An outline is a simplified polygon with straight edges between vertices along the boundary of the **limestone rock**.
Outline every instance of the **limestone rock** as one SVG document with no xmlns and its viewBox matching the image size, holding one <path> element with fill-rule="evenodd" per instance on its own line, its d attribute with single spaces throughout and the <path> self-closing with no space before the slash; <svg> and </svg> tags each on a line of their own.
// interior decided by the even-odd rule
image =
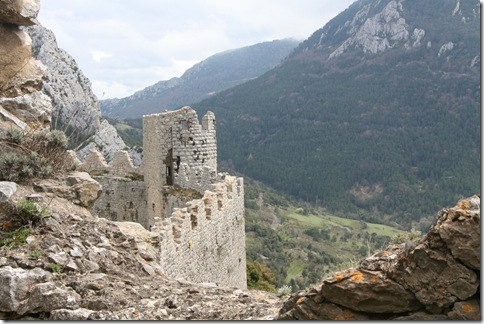
<svg viewBox="0 0 484 324">
<path fill-rule="evenodd" d="M 37 91 L 42 88 L 42 77 L 45 72 L 45 67 L 32 58 L 31 43 L 30 37 L 16 26 L 12 25 L 0 24 L 0 68 L 0 95 L 3 96 L 13 97 Z"/>
<path fill-rule="evenodd" d="M 54 118 L 59 118 L 65 122 L 69 122 L 71 126 L 88 135 L 92 135 L 99 128 L 100 120 L 100 114 L 98 108 L 97 101 L 91 89 L 90 81 L 82 74 L 73 58 L 68 53 L 63 50 L 58 48 L 54 33 L 38 24 L 25 29 L 32 39 L 32 49 L 34 57 L 42 62 L 48 69 L 46 79 L 44 85 L 44 92 L 52 99 L 55 110 Z"/>
<path fill-rule="evenodd" d="M 89 174 L 84 172 L 73 172 L 67 176 L 66 183 L 72 187 L 72 189 L 76 192 L 76 196 L 82 205 L 86 206 L 90 206 L 99 196 L 102 190 L 101 186 L 98 182 L 91 178 Z"/>
<path fill-rule="evenodd" d="M 1 181 L 0 184 L 0 203 L 7 202 L 17 189 L 17 187 L 16 183 L 12 182 Z"/>
<path fill-rule="evenodd" d="M 74 321 L 78 321 L 87 320 L 93 311 L 88 309 L 80 308 L 74 310 L 66 309 L 59 309 L 52 311 L 49 320 L 55 320 Z"/>
<path fill-rule="evenodd" d="M 33 129 L 41 129 L 49 127 L 51 119 L 52 109 L 50 98 L 41 92 L 37 91 L 38 92 L 29 93 L 19 96 L 11 98 L 0 98 L 0 106 L 27 124 Z"/>
<path fill-rule="evenodd" d="M 62 308 L 73 309 L 79 308 L 78 304 L 80 300 L 80 295 L 68 287 L 57 287 L 53 282 L 37 283 L 29 294 L 28 298 L 17 311 L 21 315 L 27 313 L 49 312 L 53 310 Z"/>
<path fill-rule="evenodd" d="M 448 317 L 453 320 L 470 320 L 477 321 L 481 320 L 480 304 L 477 299 L 471 299 L 469 300 L 455 303 L 452 311 L 448 313 Z"/>
<path fill-rule="evenodd" d="M 18 26 L 28 26 L 34 24 L 39 8 L 39 0 L 0 0 L 0 128 L 13 127 L 24 129 L 41 129 L 49 127 L 52 109 L 52 105 L 49 98 L 41 93 L 43 77 L 46 73 L 46 67 L 32 57 L 32 41 L 28 34 Z"/>
<path fill-rule="evenodd" d="M 479 197 L 475 196 L 469 199 L 460 201 L 458 205 L 454 208 L 449 210 L 446 215 L 441 217 L 434 230 L 438 232 L 441 238 L 450 250 L 454 258 L 458 259 L 466 266 L 475 270 L 480 270 L 480 205 L 480 201 Z"/>
<path fill-rule="evenodd" d="M 102 186 L 87 173 L 75 171 L 70 173 L 65 177 L 65 181 L 52 179 L 48 179 L 40 180 L 34 184 L 36 190 L 43 192 L 52 193 L 58 196 L 72 201 L 75 203 L 85 207 L 91 206 L 98 197 L 102 191 Z"/>
<path fill-rule="evenodd" d="M 30 288 L 37 284 L 45 282 L 50 279 L 51 274 L 39 268 L 37 268 L 30 270 L 26 270 L 19 268 L 13 268 L 10 266 L 5 266 L 0 269 L 0 311 L 5 312 L 17 312 L 24 302 L 28 300 L 30 296 Z"/>
<path fill-rule="evenodd" d="M 426 308 L 431 313 L 439 314 L 459 300 L 465 300 L 471 297 L 478 291 L 479 283 L 479 278 L 474 269 L 479 267 L 480 261 L 480 220 L 479 197 L 475 196 L 468 199 L 462 200 L 454 207 L 447 210 L 443 210 L 438 214 L 436 223 L 412 251 L 406 254 L 400 254 L 388 271 L 389 277 L 398 282 L 414 293 L 417 298 Z M 461 259 L 466 260 L 468 265 L 461 263 Z M 455 238 L 450 238 L 449 235 L 455 235 Z"/>
<path fill-rule="evenodd" d="M 390 246 L 385 250 L 361 261 L 357 268 L 343 271 L 324 281 L 320 289 L 301 292 L 290 297 L 279 312 L 278 319 L 345 319 L 356 319 L 356 315 L 363 319 L 430 320 L 443 320 L 447 319 L 468 320 L 480 319 L 479 273 L 480 269 L 480 197 L 475 196 L 459 201 L 455 207 L 443 210 L 438 213 L 436 222 L 425 236 L 417 242 Z"/>
<path fill-rule="evenodd" d="M 334 278 L 325 281 L 321 289 L 321 295 L 331 302 L 359 312 L 376 313 L 401 313 L 422 308 L 422 306 L 417 300 L 415 296 L 404 288 L 399 284 L 385 277 L 381 271 L 364 271 L 351 269 L 336 274 Z"/>
<path fill-rule="evenodd" d="M 64 129 L 68 126 L 73 128 L 80 134 L 77 152 L 82 161 L 91 149 L 96 148 L 111 162 L 115 152 L 126 148 L 125 143 L 117 133 L 116 129 L 101 117 L 98 99 L 93 93 L 89 79 L 84 75 L 73 58 L 66 52 L 58 47 L 54 34 L 38 23 L 26 29 L 32 39 L 33 56 L 47 66 L 47 76 L 42 90 L 51 98 L 54 107 L 53 120 L 54 128 Z"/>
<path fill-rule="evenodd" d="M 0 0 L 0 23 L 6 23 L 21 26 L 26 26 L 33 25 L 40 8 L 39 0 Z"/>
<path fill-rule="evenodd" d="M 379 13 L 373 15 L 369 13 L 378 5 L 371 3 L 364 6 L 355 16 L 349 25 L 348 34 L 351 36 L 334 51 L 330 54 L 329 58 L 334 58 L 344 53 L 348 48 L 355 47 L 360 48 L 365 53 L 376 53 L 381 52 L 393 47 L 397 44 L 405 43 L 410 37 L 409 27 L 402 15 L 403 5 L 401 0 L 390 1 Z M 418 31 L 415 39 L 413 40 L 416 45 L 420 44 L 419 33 Z"/>
<path fill-rule="evenodd" d="M 78 151 L 77 153 L 80 159 L 83 160 L 91 149 L 97 149 L 105 156 L 108 161 L 112 161 L 116 152 L 126 149 L 127 146 L 118 134 L 116 129 L 106 120 L 102 119 L 100 124 L 90 143 Z"/>
</svg>

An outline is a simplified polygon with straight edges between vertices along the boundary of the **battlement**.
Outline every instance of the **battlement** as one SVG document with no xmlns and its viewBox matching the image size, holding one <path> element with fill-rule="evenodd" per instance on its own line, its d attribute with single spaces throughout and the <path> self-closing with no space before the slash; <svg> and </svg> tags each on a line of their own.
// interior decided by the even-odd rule
<svg viewBox="0 0 484 324">
<path fill-rule="evenodd" d="M 87 172 L 96 175 L 107 175 L 123 177 L 129 177 L 141 173 L 141 169 L 134 166 L 128 152 L 123 150 L 115 153 L 111 165 L 107 163 L 103 155 L 96 149 L 92 149 L 86 157 L 85 162 L 80 164 L 77 168 L 77 170 Z"/>
<path fill-rule="evenodd" d="M 84 162 L 78 166 L 78 170 L 91 173 L 102 186 L 103 190 L 101 195 L 92 207 L 92 212 L 98 215 L 115 221 L 136 221 L 160 237 L 160 264 L 166 274 L 180 277 L 197 282 L 214 282 L 244 288 L 246 287 L 245 227 L 244 222 L 244 196 L 243 179 L 217 172 L 217 155 L 215 115 L 211 112 L 206 113 L 199 124 L 197 113 L 190 107 L 184 107 L 175 111 L 170 111 L 143 117 L 144 155 L 141 167 L 135 168 L 126 150 L 115 153 L 112 163 L 107 164 L 101 153 L 95 150 L 90 151 Z"/>
<path fill-rule="evenodd" d="M 218 182 L 214 191 L 205 191 L 202 198 L 189 201 L 186 207 L 174 209 L 170 217 L 165 219 L 156 218 L 152 231 L 160 233 L 161 243 L 161 265 L 164 272 L 169 275 L 186 277 L 190 276 L 199 282 L 209 282 L 217 278 L 223 278 L 226 285 L 238 286 L 246 280 L 245 273 L 246 262 L 245 255 L 245 240 L 243 210 L 244 195 L 242 178 L 226 176 L 222 182 Z M 204 270 L 200 271 L 200 264 Z"/>
</svg>

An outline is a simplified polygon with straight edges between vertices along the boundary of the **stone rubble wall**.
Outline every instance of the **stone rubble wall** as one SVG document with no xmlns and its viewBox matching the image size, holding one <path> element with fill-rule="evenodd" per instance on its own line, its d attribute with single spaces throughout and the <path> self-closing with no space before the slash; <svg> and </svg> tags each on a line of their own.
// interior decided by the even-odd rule
<svg viewBox="0 0 484 324">
<path fill-rule="evenodd" d="M 168 219 L 157 218 L 151 231 L 160 233 L 161 240 L 160 249 L 160 264 L 165 274 L 195 282 L 216 282 L 222 285 L 246 288 L 245 224 L 244 219 L 244 200 L 243 179 L 230 176 L 225 176 L 224 182 L 216 183 L 214 191 L 205 191 L 203 198 L 190 201 L 185 208 L 176 208 Z"/>
<path fill-rule="evenodd" d="M 140 168 L 134 167 L 131 158 L 127 151 L 119 151 L 114 154 L 113 160 L 110 165 L 106 161 L 103 155 L 96 149 L 92 149 L 86 157 L 85 161 L 78 166 L 76 170 L 92 173 L 100 173 L 96 175 L 103 174 L 120 177 L 124 177 L 131 176 L 140 172 Z"/>
<path fill-rule="evenodd" d="M 175 183 L 180 186 L 184 188 L 191 188 L 198 191 L 202 192 L 213 186 L 217 181 L 217 172 L 210 168 L 205 166 L 201 167 L 191 167 L 186 164 L 182 163 L 177 174 L 175 174 Z"/>
<path fill-rule="evenodd" d="M 214 180 L 217 175 L 217 154 L 215 120 L 214 113 L 208 112 L 202 119 L 202 124 L 200 125 L 196 111 L 187 106 L 175 111 L 168 111 L 143 117 L 143 159 L 142 166 L 147 192 L 147 199 L 151 205 L 148 211 L 151 221 L 157 217 L 166 218 L 166 204 L 164 203 L 162 187 L 168 185 L 177 185 L 183 188 L 191 188 L 202 193 L 206 190 L 211 190 Z"/>
<path fill-rule="evenodd" d="M 102 193 L 96 201 L 91 209 L 92 213 L 104 218 L 115 221 L 123 221 L 136 222 L 142 225 L 144 228 L 149 229 L 150 222 L 147 216 L 147 203 L 145 199 L 145 187 L 143 181 L 134 181 L 128 178 L 99 176 L 93 178 L 100 183 L 103 189 Z"/>
</svg>

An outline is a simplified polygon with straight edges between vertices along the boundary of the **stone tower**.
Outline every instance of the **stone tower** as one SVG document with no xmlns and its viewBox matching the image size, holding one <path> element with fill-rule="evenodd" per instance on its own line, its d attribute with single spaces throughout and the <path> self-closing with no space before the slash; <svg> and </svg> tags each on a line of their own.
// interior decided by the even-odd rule
<svg viewBox="0 0 484 324">
<path fill-rule="evenodd" d="M 157 236 L 157 258 L 150 265 L 169 276 L 197 282 L 214 282 L 218 284 L 235 287 L 246 288 L 246 264 L 243 178 L 217 172 L 217 151 L 215 117 L 212 112 L 207 112 L 200 125 L 196 112 L 191 107 L 184 107 L 178 110 L 143 117 L 144 153 L 143 162 L 140 168 L 133 167 L 127 152 L 118 152 L 109 166 L 99 152 L 92 151 L 78 169 L 96 174 L 95 179 L 101 183 L 103 191 L 92 207 L 92 212 L 98 216 L 117 221 L 137 222 Z"/>
<path fill-rule="evenodd" d="M 209 112 L 204 116 L 200 125 L 197 114 L 191 107 L 187 106 L 175 111 L 169 111 L 158 114 L 143 116 L 143 150 L 144 154 L 143 161 L 143 171 L 147 193 L 148 209 L 149 218 L 159 217 L 164 218 L 165 212 L 165 203 L 161 192 L 165 186 L 179 186 L 183 188 L 190 188 L 202 192 L 211 189 L 211 184 L 215 183 L 217 175 L 217 145 L 216 140 L 215 117 L 213 113 Z"/>
</svg>

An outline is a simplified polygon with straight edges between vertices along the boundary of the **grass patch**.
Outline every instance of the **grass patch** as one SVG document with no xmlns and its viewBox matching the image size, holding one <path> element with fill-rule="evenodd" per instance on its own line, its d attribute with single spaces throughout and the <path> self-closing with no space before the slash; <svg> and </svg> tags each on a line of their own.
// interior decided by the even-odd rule
<svg viewBox="0 0 484 324">
<path fill-rule="evenodd" d="M 354 230 L 362 229 L 362 221 L 344 218 L 336 216 L 320 215 L 308 214 L 310 215 L 303 215 L 296 212 L 298 210 L 293 210 L 286 215 L 295 220 L 304 226 L 322 228 L 334 227 L 347 228 Z M 374 233 L 380 236 L 387 236 L 392 237 L 399 234 L 406 233 L 406 232 L 386 225 L 363 222 L 366 226 L 363 230 L 370 234 Z"/>
<path fill-rule="evenodd" d="M 288 282 L 292 279 L 301 274 L 301 273 L 307 266 L 307 264 L 300 261 L 295 260 L 291 262 L 287 271 L 287 275 L 286 280 Z"/>
<path fill-rule="evenodd" d="M 18 229 L 10 232 L 6 232 L 0 233 L 0 247 L 3 247 L 8 250 L 13 248 L 17 246 L 20 246 L 26 243 L 26 239 L 31 232 L 31 228 L 20 228 Z"/>
</svg>

